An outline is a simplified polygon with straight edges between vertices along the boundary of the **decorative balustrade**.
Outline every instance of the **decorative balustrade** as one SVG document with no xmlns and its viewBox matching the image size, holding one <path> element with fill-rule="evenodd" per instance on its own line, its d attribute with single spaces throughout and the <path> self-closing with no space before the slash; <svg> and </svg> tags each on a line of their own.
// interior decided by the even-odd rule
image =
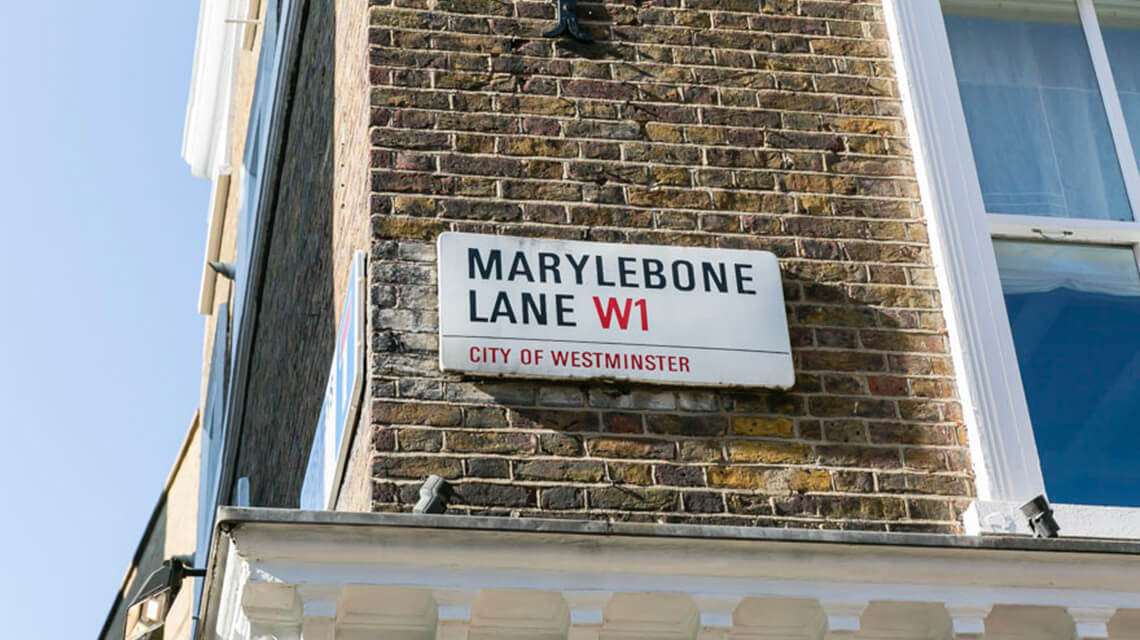
<svg viewBox="0 0 1140 640">
<path fill-rule="evenodd" d="M 876 535 L 690 527 L 610 527 L 597 523 L 561 523 L 499 519 L 326 514 L 323 522 L 288 521 L 287 512 L 276 512 L 276 521 L 255 521 L 258 510 L 233 510 L 213 555 L 202 638 L 213 640 L 516 640 L 818 640 L 840 638 L 867 640 L 944 640 L 974 638 L 1009 640 L 1140 639 L 1140 559 L 1135 544 L 1073 541 L 993 540 L 899 534 Z"/>
</svg>

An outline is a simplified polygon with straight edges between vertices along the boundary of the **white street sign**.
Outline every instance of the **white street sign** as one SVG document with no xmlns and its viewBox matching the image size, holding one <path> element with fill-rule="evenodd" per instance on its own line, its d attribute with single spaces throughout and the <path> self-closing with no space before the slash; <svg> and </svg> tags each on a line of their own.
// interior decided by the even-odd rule
<svg viewBox="0 0 1140 640">
<path fill-rule="evenodd" d="M 726 385 L 788 388 L 795 383 L 778 261 L 770 252 L 619 244 L 511 237 L 449 232 L 439 236 L 440 363 L 443 370 L 491 376 L 608 379 L 695 386 Z"/>
</svg>

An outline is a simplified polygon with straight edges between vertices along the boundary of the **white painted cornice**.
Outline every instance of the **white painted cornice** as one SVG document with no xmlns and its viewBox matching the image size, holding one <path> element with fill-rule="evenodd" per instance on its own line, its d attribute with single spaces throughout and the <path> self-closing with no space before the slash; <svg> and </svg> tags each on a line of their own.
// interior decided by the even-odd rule
<svg viewBox="0 0 1140 640">
<path fill-rule="evenodd" d="M 235 18 L 246 18 L 242 8 L 248 6 L 249 0 L 201 0 L 193 68 L 183 135 L 182 156 L 190 166 L 193 175 L 203 178 L 212 178 L 220 173 L 228 173 L 229 120 L 237 53 L 241 45 L 242 24 L 225 21 Z"/>
<path fill-rule="evenodd" d="M 306 594 L 320 594 L 319 601 L 336 601 L 337 637 L 376 637 L 376 630 L 416 630 L 410 637 L 466 637 L 462 633 L 508 638 L 695 639 L 714 626 L 732 638 L 822 638 L 824 633 L 858 633 L 862 637 L 943 639 L 977 632 L 988 625 L 1011 630 L 1009 637 L 1035 637 L 1025 625 L 1036 619 L 1027 613 L 1051 606 L 1061 630 L 1077 625 L 1091 638 L 1111 624 L 1134 624 L 1116 615 L 1140 602 L 1140 545 L 1093 541 L 994 539 L 903 534 L 862 534 L 662 525 L 638 527 L 497 518 L 222 509 L 207 582 L 204 630 L 229 640 L 235 622 L 225 614 L 241 607 L 248 584 L 290 585 L 301 596 L 293 621 L 310 609 Z M 415 603 L 391 609 L 347 605 L 360 600 Z"/>
</svg>

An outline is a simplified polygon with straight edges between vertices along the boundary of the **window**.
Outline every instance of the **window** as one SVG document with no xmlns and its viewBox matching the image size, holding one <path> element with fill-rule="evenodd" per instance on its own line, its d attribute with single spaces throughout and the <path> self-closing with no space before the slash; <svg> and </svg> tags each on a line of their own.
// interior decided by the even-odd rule
<svg viewBox="0 0 1140 640">
<path fill-rule="evenodd" d="M 206 396 L 200 423 L 200 465 L 196 544 L 194 567 L 202 567 L 207 565 L 215 512 L 220 500 L 219 491 L 220 477 L 225 440 L 225 415 L 229 358 L 229 304 L 223 303 L 218 306 L 216 314 L 216 326 L 210 364 Z M 195 592 L 195 610 L 200 599 L 203 583 L 199 582 Z"/>
<path fill-rule="evenodd" d="M 1015 506 L 1044 491 L 1052 502 L 1082 506 L 1056 508 L 1064 535 L 1140 536 L 1140 510 L 1120 507 L 1140 507 L 1140 472 L 1130 460 L 1140 441 L 1140 323 L 1140 181 L 1133 139 L 1140 141 L 1140 2 L 1119 0 L 885 0 L 884 7 L 907 101 L 906 110 L 916 141 L 917 162 L 950 325 L 978 479 L 979 501 L 967 527 L 979 532 L 1025 530 Z"/>
<path fill-rule="evenodd" d="M 1140 381 L 1131 362 L 1140 347 L 1134 328 L 1140 301 L 1140 275 L 1133 247 L 1080 244 L 1086 220 L 1132 221 L 1134 216 L 1122 169 L 1131 155 L 1125 119 L 1108 120 L 1105 103 L 1121 104 L 1104 45 L 1113 41 L 1117 60 L 1140 52 L 1130 30 L 1113 29 L 1113 38 L 1086 37 L 1086 30 L 1099 34 L 1096 11 L 1081 13 L 1073 0 L 1047 1 L 1013 6 L 964 0 L 943 1 L 947 34 L 986 213 L 1002 220 L 994 251 L 1047 493 L 1053 501 L 1140 507 L 1140 472 L 1118 454 L 1138 444 L 1131 436 L 1133 415 L 1140 415 Z M 1042 227 L 1061 224 L 1060 233 L 1049 233 Z M 1102 61 L 1098 75 L 1093 55 Z"/>
<path fill-rule="evenodd" d="M 1140 279 L 1134 251 L 1128 247 L 996 239 L 995 244 L 997 262 L 1045 482 L 1050 499 L 1056 502 L 1140 507 L 1140 466 L 1136 465 L 1136 416 L 1140 415 Z"/>
</svg>

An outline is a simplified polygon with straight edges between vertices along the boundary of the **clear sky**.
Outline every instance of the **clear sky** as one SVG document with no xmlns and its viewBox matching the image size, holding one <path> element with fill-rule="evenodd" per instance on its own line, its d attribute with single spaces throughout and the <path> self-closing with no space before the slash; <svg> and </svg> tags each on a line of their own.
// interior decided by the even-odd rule
<svg viewBox="0 0 1140 640">
<path fill-rule="evenodd" d="M 0 582 L 5 638 L 94 638 L 100 628 L 194 412 L 198 400 L 203 320 L 195 311 L 206 229 L 209 182 L 193 178 L 179 153 L 196 30 L 199 0 L 117 0 L 103 3 L 8 2 L 0 32 L 0 222 L 0 268 L 4 285 L 0 306 L 0 545 L 5 550 Z"/>
</svg>

